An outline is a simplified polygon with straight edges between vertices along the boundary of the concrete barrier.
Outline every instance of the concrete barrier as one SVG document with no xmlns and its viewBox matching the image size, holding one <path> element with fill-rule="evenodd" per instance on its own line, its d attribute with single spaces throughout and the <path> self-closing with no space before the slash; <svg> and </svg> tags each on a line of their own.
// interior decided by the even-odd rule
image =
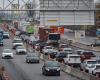
<svg viewBox="0 0 100 80">
<path fill-rule="evenodd" d="M 60 63 L 60 64 L 62 71 L 63 71 L 71 75 L 83 80 L 100 80 L 100 79 L 95 76 L 85 72 L 83 72 L 77 69 L 64 64 Z"/>
<path fill-rule="evenodd" d="M 70 66 L 66 65 L 62 63 L 59 63 L 62 71 L 63 71 L 69 74 L 78 78 L 82 80 L 100 80 L 100 79 L 95 76 L 85 72 L 83 72 L 77 69 Z M 43 58 L 45 62 L 45 60 L 50 60 L 49 57 L 43 54 L 41 54 L 42 60 Z"/>
</svg>

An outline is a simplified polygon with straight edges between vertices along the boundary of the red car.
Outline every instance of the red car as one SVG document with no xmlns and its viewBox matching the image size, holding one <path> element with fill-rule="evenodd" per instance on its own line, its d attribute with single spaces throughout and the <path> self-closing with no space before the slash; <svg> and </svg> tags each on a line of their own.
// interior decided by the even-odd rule
<svg viewBox="0 0 100 80">
<path fill-rule="evenodd" d="M 91 59 L 92 57 L 96 57 L 94 53 L 90 51 L 85 51 L 81 53 L 80 56 L 82 61 L 86 60 L 87 59 Z"/>
</svg>

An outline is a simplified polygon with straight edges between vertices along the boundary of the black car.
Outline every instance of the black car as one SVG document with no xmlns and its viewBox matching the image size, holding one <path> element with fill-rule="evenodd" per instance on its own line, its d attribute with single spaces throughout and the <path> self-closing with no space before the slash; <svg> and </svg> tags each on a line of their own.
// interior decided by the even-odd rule
<svg viewBox="0 0 100 80">
<path fill-rule="evenodd" d="M 67 53 L 65 52 L 61 52 L 63 51 L 57 53 L 59 54 L 56 55 L 56 59 L 59 63 L 60 62 L 64 61 L 63 57 L 64 59 L 67 55 Z"/>
<path fill-rule="evenodd" d="M 42 74 L 45 75 L 55 75 L 60 76 L 60 66 L 58 62 L 56 61 L 46 61 L 43 66 L 42 69 Z"/>
<path fill-rule="evenodd" d="M 29 53 L 26 57 L 26 63 L 39 63 L 39 58 L 36 53 Z"/>
</svg>

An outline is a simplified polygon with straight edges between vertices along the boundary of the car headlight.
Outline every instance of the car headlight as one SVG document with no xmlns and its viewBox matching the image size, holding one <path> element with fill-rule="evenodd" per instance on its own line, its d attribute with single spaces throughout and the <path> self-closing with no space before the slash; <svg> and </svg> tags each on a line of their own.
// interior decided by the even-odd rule
<svg viewBox="0 0 100 80">
<path fill-rule="evenodd" d="M 47 71 L 51 70 L 47 68 L 46 68 Z"/>
<path fill-rule="evenodd" d="M 56 70 L 59 71 L 61 69 L 59 68 Z"/>
</svg>

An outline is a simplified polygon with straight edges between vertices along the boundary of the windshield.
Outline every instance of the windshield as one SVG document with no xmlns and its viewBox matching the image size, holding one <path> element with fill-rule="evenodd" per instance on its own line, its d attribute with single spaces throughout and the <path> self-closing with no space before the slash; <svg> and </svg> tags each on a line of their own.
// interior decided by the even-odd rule
<svg viewBox="0 0 100 80">
<path fill-rule="evenodd" d="M 9 49 L 6 49 L 5 48 L 4 53 L 10 53 L 13 52 Z"/>
<path fill-rule="evenodd" d="M 68 47 L 68 45 L 62 45 L 59 47 L 64 48 Z"/>
<path fill-rule="evenodd" d="M 58 63 L 56 62 L 49 62 L 45 64 L 47 65 L 45 66 L 50 67 L 59 67 Z"/>
<path fill-rule="evenodd" d="M 80 56 L 69 56 L 69 58 L 80 58 Z"/>
<path fill-rule="evenodd" d="M 87 64 L 96 64 L 98 62 L 94 61 L 88 61 Z"/>
<path fill-rule="evenodd" d="M 60 53 L 56 56 L 61 57 L 66 57 L 67 54 L 65 53 Z"/>
<path fill-rule="evenodd" d="M 24 49 L 26 48 L 22 47 L 18 46 L 17 49 Z"/>
<path fill-rule="evenodd" d="M 72 50 L 71 50 L 65 50 L 63 51 L 72 52 Z"/>
<path fill-rule="evenodd" d="M 14 40 L 13 43 L 22 43 L 22 40 Z"/>
<path fill-rule="evenodd" d="M 54 49 L 51 47 L 46 47 L 46 49 Z"/>
</svg>

